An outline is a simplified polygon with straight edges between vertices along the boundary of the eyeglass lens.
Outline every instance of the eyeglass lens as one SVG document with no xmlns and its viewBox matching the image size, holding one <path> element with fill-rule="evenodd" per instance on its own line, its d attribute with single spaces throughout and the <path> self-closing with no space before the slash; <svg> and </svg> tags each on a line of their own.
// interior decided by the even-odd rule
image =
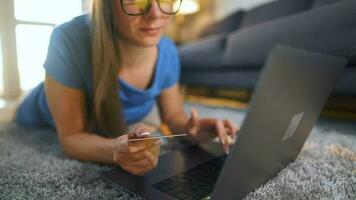
<svg viewBox="0 0 356 200">
<path fill-rule="evenodd" d="M 151 5 L 151 1 L 153 0 L 122 0 L 122 4 L 125 11 L 129 14 L 143 14 Z M 181 1 L 182 0 L 157 0 L 160 10 L 164 13 L 168 14 L 172 14 L 176 13 L 179 9 Z"/>
</svg>

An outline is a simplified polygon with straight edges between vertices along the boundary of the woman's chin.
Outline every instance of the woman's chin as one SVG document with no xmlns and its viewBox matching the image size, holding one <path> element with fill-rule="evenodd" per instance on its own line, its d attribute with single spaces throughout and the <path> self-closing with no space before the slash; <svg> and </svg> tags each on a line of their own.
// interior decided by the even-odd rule
<svg viewBox="0 0 356 200">
<path fill-rule="evenodd" d="M 136 40 L 140 45 L 145 46 L 156 46 L 159 42 L 162 36 L 162 29 L 161 29 L 157 31 L 141 31 L 141 29 L 138 33 L 137 31 Z"/>
<path fill-rule="evenodd" d="M 136 42 L 139 46 L 148 47 L 157 46 L 158 42 L 159 43 L 161 36 L 157 37 L 143 37 L 139 38 Z"/>
</svg>

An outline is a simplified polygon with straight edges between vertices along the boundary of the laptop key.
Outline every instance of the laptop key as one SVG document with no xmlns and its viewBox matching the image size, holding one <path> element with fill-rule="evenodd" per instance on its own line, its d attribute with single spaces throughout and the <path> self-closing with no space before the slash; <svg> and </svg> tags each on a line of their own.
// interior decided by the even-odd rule
<svg viewBox="0 0 356 200">
<path fill-rule="evenodd" d="M 173 187 L 170 185 L 161 185 L 159 188 L 161 189 L 158 189 L 165 192 L 171 189 Z"/>
<path fill-rule="evenodd" d="M 184 188 L 180 187 L 176 187 L 174 188 L 173 188 L 170 190 L 166 192 L 172 195 L 174 195 L 184 190 Z"/>
<path fill-rule="evenodd" d="M 199 165 L 185 172 L 181 173 L 169 178 L 155 184 L 153 184 L 153 187 L 164 192 L 165 192 L 178 199 L 201 199 L 205 197 L 211 193 L 213 189 L 214 185 L 224 161 L 225 157 L 221 158 L 218 158 Z"/>
<path fill-rule="evenodd" d="M 179 199 L 183 199 L 181 200 L 185 199 L 183 200 L 187 199 L 188 196 L 185 194 L 181 192 L 181 193 L 176 194 L 175 197 Z"/>
</svg>

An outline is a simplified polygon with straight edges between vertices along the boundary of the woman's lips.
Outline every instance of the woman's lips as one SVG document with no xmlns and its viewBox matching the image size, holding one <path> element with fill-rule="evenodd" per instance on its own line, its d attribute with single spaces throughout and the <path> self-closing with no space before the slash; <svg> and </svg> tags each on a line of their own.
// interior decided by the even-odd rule
<svg viewBox="0 0 356 200">
<path fill-rule="evenodd" d="M 162 28 L 160 27 L 156 28 L 140 28 L 139 30 L 149 35 L 155 35 L 159 33 Z"/>
</svg>

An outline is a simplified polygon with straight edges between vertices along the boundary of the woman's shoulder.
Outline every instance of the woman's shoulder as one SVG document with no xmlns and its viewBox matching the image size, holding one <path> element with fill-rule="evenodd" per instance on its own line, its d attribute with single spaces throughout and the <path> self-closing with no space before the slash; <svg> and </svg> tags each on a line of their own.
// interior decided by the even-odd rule
<svg viewBox="0 0 356 200">
<path fill-rule="evenodd" d="M 180 67 L 179 58 L 176 45 L 175 44 L 170 38 L 166 37 L 162 37 L 160 41 L 159 56 L 157 64 L 157 68 L 158 68 L 157 72 L 158 76 L 156 76 L 157 78 L 160 82 L 159 86 L 161 90 L 168 88 L 176 84 L 179 79 L 180 73 Z"/>
<path fill-rule="evenodd" d="M 61 24 L 55 27 L 53 33 L 58 34 L 64 35 L 68 37 L 72 37 L 73 39 L 77 39 L 81 37 L 89 37 L 90 35 L 90 18 L 88 14 L 84 14 L 74 18 L 67 22 Z"/>
<path fill-rule="evenodd" d="M 174 49 L 175 51 L 176 47 L 176 46 L 174 42 L 168 37 L 164 36 L 165 37 L 162 37 L 159 43 L 160 48 L 167 49 Z"/>
<path fill-rule="evenodd" d="M 173 40 L 168 37 L 162 37 L 159 43 L 159 50 L 160 56 L 165 58 L 167 59 L 171 59 L 175 57 L 177 57 L 177 47 Z"/>
</svg>

